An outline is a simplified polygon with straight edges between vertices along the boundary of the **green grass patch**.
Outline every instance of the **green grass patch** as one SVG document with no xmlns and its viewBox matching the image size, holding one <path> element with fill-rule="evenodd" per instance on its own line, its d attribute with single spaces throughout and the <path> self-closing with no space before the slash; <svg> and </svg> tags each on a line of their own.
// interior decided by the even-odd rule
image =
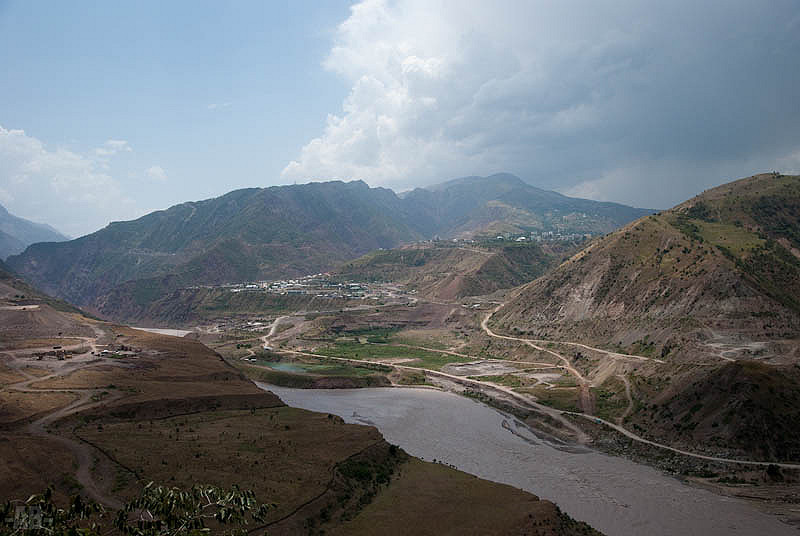
<svg viewBox="0 0 800 536">
<path fill-rule="evenodd" d="M 615 381 L 612 388 L 608 381 L 604 385 L 608 388 L 590 388 L 595 397 L 595 408 L 597 416 L 607 420 L 612 421 L 624 413 L 628 406 L 628 403 L 624 393 L 624 386 L 619 381 Z M 621 389 L 621 392 L 616 389 Z"/>
<path fill-rule="evenodd" d="M 469 379 L 492 382 L 501 385 L 513 388 L 518 388 L 526 385 L 521 377 L 511 374 L 506 375 L 500 375 L 478 376 L 470 376 Z"/>
<path fill-rule="evenodd" d="M 467 359 L 453 355 L 388 344 L 364 344 L 353 342 L 342 341 L 326 348 L 318 349 L 317 353 L 334 357 L 339 357 L 351 359 L 375 360 L 403 358 L 414 360 L 403 364 L 411 366 L 436 370 L 449 363 L 470 361 Z"/>
<path fill-rule="evenodd" d="M 539 403 L 564 411 L 580 412 L 577 403 L 577 389 L 548 389 L 545 387 L 537 387 L 526 391 L 535 395 Z"/>
<path fill-rule="evenodd" d="M 729 224 L 717 223 L 712 223 L 701 221 L 694 221 L 699 228 L 699 233 L 706 242 L 716 245 L 723 246 L 733 253 L 740 256 L 761 246 L 765 243 L 765 240 L 744 228 Z"/>
</svg>

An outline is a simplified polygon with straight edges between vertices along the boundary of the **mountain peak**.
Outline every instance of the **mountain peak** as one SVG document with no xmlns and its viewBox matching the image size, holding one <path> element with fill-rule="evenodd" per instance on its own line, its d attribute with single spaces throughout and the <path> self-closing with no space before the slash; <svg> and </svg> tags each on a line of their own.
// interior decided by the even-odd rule
<svg viewBox="0 0 800 536">
<path fill-rule="evenodd" d="M 48 225 L 34 222 L 16 216 L 8 212 L 6 208 L 0 205 L 0 260 L 21 252 L 29 245 L 38 242 L 55 242 L 69 239 Z"/>
<path fill-rule="evenodd" d="M 453 179 L 427 187 L 426 189 L 435 192 L 443 191 L 454 187 L 499 186 L 504 186 L 508 188 L 523 186 L 527 184 L 520 178 L 512 174 L 503 172 L 494 174 L 487 176 L 469 176 Z"/>
</svg>

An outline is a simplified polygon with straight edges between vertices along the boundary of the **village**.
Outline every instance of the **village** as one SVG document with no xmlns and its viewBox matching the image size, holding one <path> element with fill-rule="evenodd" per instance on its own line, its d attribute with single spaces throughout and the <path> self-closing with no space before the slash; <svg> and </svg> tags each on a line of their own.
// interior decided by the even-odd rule
<svg viewBox="0 0 800 536">
<path fill-rule="evenodd" d="M 280 280 L 251 282 L 222 285 L 233 293 L 246 292 L 264 292 L 279 295 L 305 295 L 323 298 L 373 300 L 389 300 L 404 299 L 408 293 L 395 284 L 385 283 L 368 283 L 334 279 L 330 273 L 319 273 L 298 278 Z"/>
</svg>

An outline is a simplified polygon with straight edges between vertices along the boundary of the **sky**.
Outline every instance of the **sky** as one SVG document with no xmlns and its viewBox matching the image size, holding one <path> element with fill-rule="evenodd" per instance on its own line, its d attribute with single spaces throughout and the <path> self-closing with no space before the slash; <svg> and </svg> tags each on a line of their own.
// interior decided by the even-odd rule
<svg viewBox="0 0 800 536">
<path fill-rule="evenodd" d="M 175 2 L 0 1 L 0 203 L 16 215 L 52 225 L 72 237 L 92 232 L 112 221 L 129 219 L 182 202 L 217 196 L 234 189 L 335 179 L 360 180 L 400 191 L 463 176 L 510 172 L 537 186 L 571 195 L 664 209 L 720 183 L 763 171 L 800 172 L 800 3 L 796 0 L 747 1 L 507 0 L 421 0 Z"/>
</svg>

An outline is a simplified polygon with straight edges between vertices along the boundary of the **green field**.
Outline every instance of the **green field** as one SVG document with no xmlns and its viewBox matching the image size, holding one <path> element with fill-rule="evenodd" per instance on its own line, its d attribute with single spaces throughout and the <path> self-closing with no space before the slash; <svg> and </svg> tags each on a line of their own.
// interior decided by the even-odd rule
<svg viewBox="0 0 800 536">
<path fill-rule="evenodd" d="M 535 387 L 515 389 L 517 392 L 534 395 L 539 403 L 564 411 L 571 411 L 576 412 L 580 411 L 577 405 L 577 389 L 567 388 L 569 389 L 549 389 L 544 386 L 537 386 Z"/>
<path fill-rule="evenodd" d="M 509 387 L 513 388 L 524 387 L 526 383 L 523 378 L 513 374 L 508 374 L 504 375 L 476 376 L 470 376 L 467 378 L 480 381 L 486 381 Z"/>
<path fill-rule="evenodd" d="M 414 360 L 402 364 L 410 366 L 435 370 L 439 370 L 446 364 L 456 362 L 467 362 L 469 359 L 447 354 L 388 344 L 365 344 L 348 341 L 342 341 L 325 348 L 318 349 L 317 353 L 334 357 L 353 359 L 372 360 L 395 359 L 401 358 Z"/>
</svg>

